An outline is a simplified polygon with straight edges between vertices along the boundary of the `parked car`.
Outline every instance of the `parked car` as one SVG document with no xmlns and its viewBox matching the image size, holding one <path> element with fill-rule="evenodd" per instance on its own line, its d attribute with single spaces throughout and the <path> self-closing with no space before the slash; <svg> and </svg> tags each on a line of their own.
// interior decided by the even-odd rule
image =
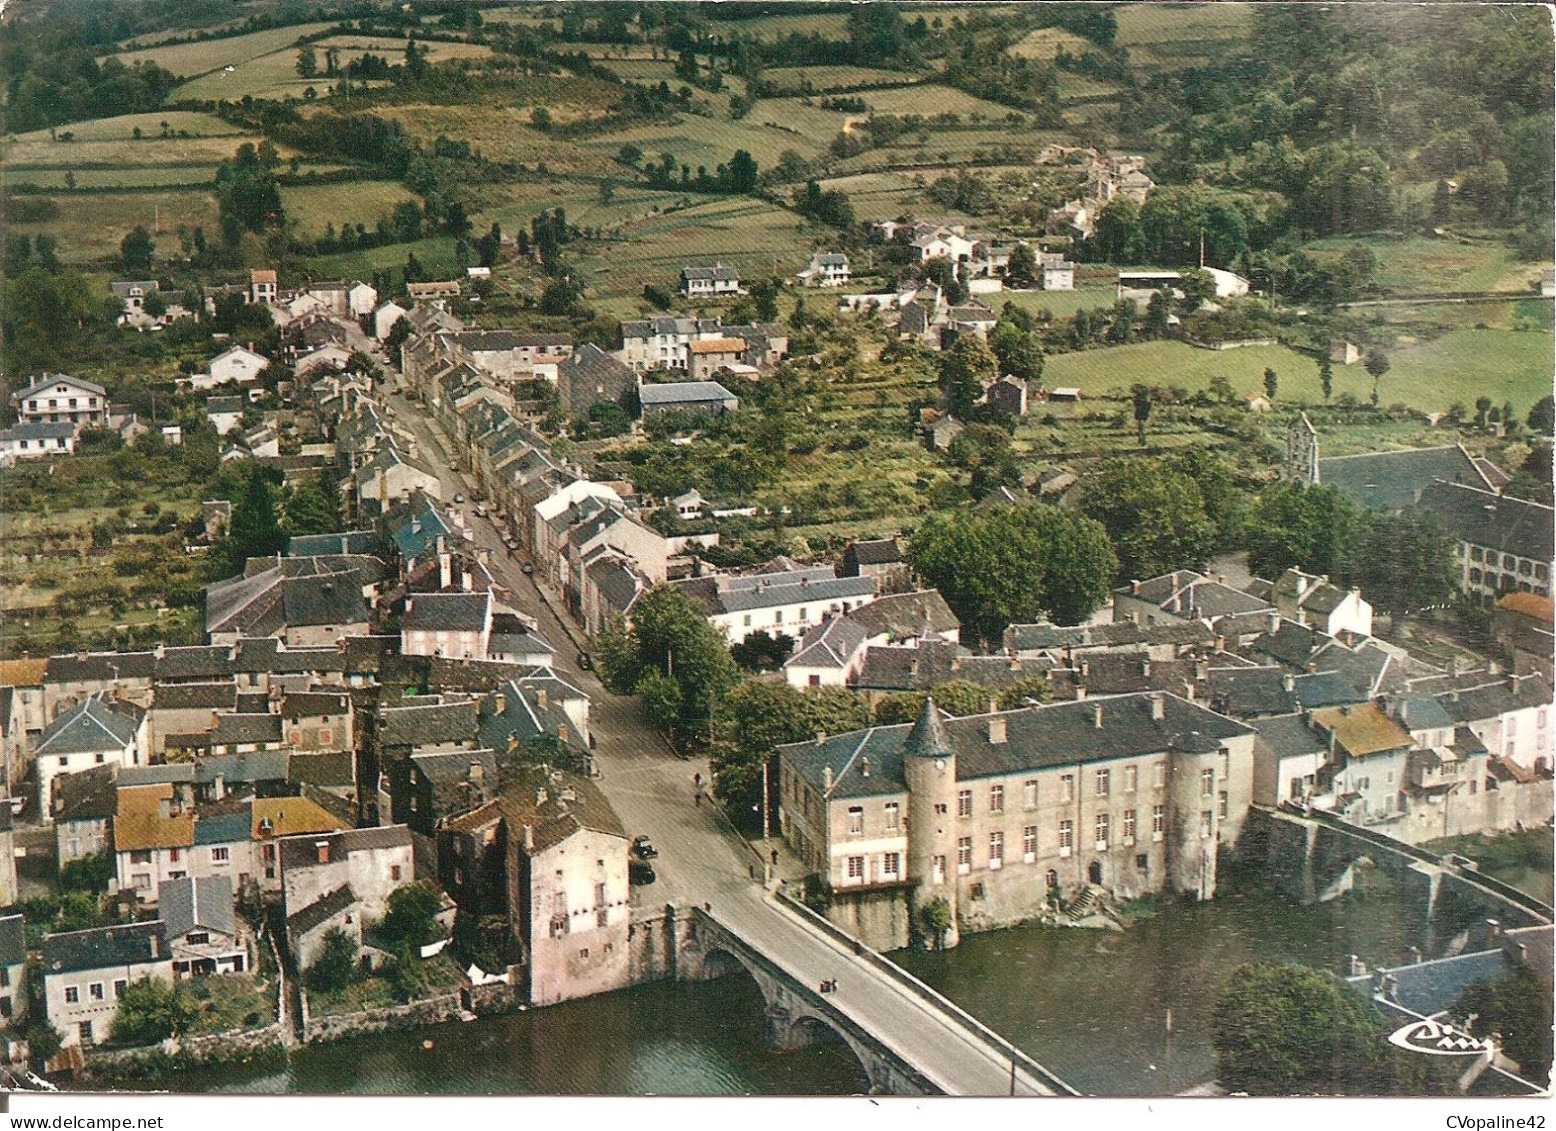
<svg viewBox="0 0 1556 1131">
<path fill-rule="evenodd" d="M 582 670 L 588 671 L 593 669 L 593 663 L 592 656 L 588 653 L 582 652 L 577 655 L 577 661 L 578 667 Z"/>
<path fill-rule="evenodd" d="M 477 516 L 484 517 L 487 515 L 487 507 L 484 502 L 475 504 L 474 511 Z"/>
<path fill-rule="evenodd" d="M 457 504 L 462 504 L 466 501 L 465 496 L 461 493 L 456 493 L 453 501 Z"/>
<path fill-rule="evenodd" d="M 629 861 L 629 885 L 640 886 L 652 884 L 658 879 L 653 867 L 647 861 L 634 859 Z"/>
<path fill-rule="evenodd" d="M 521 566 L 521 572 L 527 576 L 532 576 L 534 573 L 534 566 L 528 562 L 524 562 Z"/>
<path fill-rule="evenodd" d="M 632 841 L 632 853 L 640 859 L 645 860 L 656 858 L 659 854 L 647 835 L 639 835 Z"/>
</svg>

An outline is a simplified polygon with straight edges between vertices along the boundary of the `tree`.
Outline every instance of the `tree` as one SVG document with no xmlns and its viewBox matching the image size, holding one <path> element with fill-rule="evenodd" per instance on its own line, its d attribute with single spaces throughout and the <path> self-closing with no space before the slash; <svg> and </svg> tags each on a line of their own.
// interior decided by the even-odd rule
<svg viewBox="0 0 1556 1131">
<path fill-rule="evenodd" d="M 945 300 L 954 305 L 966 300 L 968 293 L 967 288 L 958 276 L 956 265 L 948 258 L 942 256 L 931 258 L 925 261 L 921 268 L 921 276 L 927 282 L 943 289 Z"/>
<path fill-rule="evenodd" d="M 1490 397 L 1483 395 L 1476 398 L 1475 407 L 1475 425 L 1482 428 L 1486 427 L 1493 408 L 1493 403 Z"/>
<path fill-rule="evenodd" d="M 378 928 L 378 933 L 389 943 L 419 948 L 437 940 L 444 935 L 436 917 L 442 906 L 442 897 L 438 888 L 429 881 L 418 881 L 395 888 L 388 897 L 385 914 Z"/>
<path fill-rule="evenodd" d="M 1044 676 L 1028 676 L 1008 685 L 1000 691 L 997 700 L 997 705 L 1000 710 L 1012 710 L 1023 706 L 1029 700 L 1041 703 L 1047 701 L 1051 694 L 1052 686 Z"/>
<path fill-rule="evenodd" d="M 742 149 L 735 152 L 728 165 L 725 188 L 730 192 L 745 194 L 754 192 L 758 182 L 758 165 L 749 152 Z"/>
<path fill-rule="evenodd" d="M 537 131 L 548 132 L 552 129 L 552 116 L 546 107 L 536 106 L 531 113 L 531 124 Z"/>
<path fill-rule="evenodd" d="M 1521 1075 L 1528 1080 L 1541 1079 L 1549 1072 L 1553 1055 L 1551 998 L 1529 965 L 1520 965 L 1510 973 L 1494 980 L 1478 980 L 1464 990 L 1454 1008 L 1454 1015 L 1461 1018 L 1476 1017 L 1471 1030 L 1477 1035 L 1501 1033 L 1503 1051 L 1519 1064 Z"/>
<path fill-rule="evenodd" d="M 668 733 L 673 731 L 679 719 L 683 694 L 679 685 L 674 678 L 662 672 L 650 670 L 642 674 L 632 689 L 632 693 L 639 698 L 645 719 L 654 727 Z"/>
<path fill-rule="evenodd" d="M 305 79 L 310 79 L 318 75 L 318 63 L 317 54 L 313 47 L 309 45 L 302 48 L 297 55 L 296 70 L 299 76 Z"/>
<path fill-rule="evenodd" d="M 1236 967 L 1223 985 L 1212 1009 L 1212 1037 L 1219 1083 L 1229 1091 L 1259 1095 L 1332 1094 L 1378 1094 L 1388 1092 L 1394 1075 L 1383 1037 L 1384 1022 L 1366 997 L 1328 973 L 1296 964 L 1250 965 Z"/>
<path fill-rule="evenodd" d="M 1246 529 L 1245 540 L 1250 570 L 1258 577 L 1276 579 L 1288 568 L 1297 568 L 1309 573 L 1339 577 L 1347 575 L 1361 516 L 1349 499 L 1332 487 L 1284 482 L 1268 486 L 1260 497 Z"/>
<path fill-rule="evenodd" d="M 1393 617 L 1447 603 L 1457 590 L 1457 573 L 1453 561 L 1453 543 L 1441 529 L 1433 513 L 1413 507 L 1397 515 L 1376 512 L 1366 515 L 1357 548 L 1355 570 L 1343 580 L 1360 587 L 1376 611 Z"/>
<path fill-rule="evenodd" d="M 1101 523 L 1110 538 L 1123 578 L 1146 579 L 1177 569 L 1203 569 L 1218 540 L 1215 525 L 1207 515 L 1204 498 L 1197 484 L 1189 476 L 1171 470 L 1160 461 L 1145 459 L 1115 459 L 1104 463 L 1089 483 L 1082 504 L 1082 512 Z"/>
<path fill-rule="evenodd" d="M 1036 256 L 1031 247 L 1024 243 L 1018 243 L 1012 252 L 1007 266 L 1006 283 L 1014 289 L 1030 289 L 1036 286 L 1038 278 L 1038 266 Z"/>
<path fill-rule="evenodd" d="M 129 983 L 120 994 L 118 1011 L 113 1022 L 110 1038 L 111 1043 L 125 1047 L 137 1047 L 155 1044 L 187 1030 L 193 1017 L 174 984 L 147 977 Z"/>
<path fill-rule="evenodd" d="M 340 927 L 334 927 L 325 933 L 319 955 L 305 973 L 305 979 L 309 988 L 328 994 L 338 993 L 346 988 L 356 977 L 358 970 L 357 962 L 358 952 L 357 944 Z"/>
<path fill-rule="evenodd" d="M 988 347 L 974 335 L 963 335 L 956 340 L 951 349 L 943 352 L 939 360 L 940 385 L 952 414 L 965 419 L 971 414 L 974 404 L 983 394 L 983 381 L 994 373 L 995 359 Z"/>
<path fill-rule="evenodd" d="M 282 516 L 281 525 L 285 534 L 290 537 L 303 535 L 329 533 L 341 529 L 341 520 L 335 495 L 321 481 L 307 481 L 285 492 L 280 503 Z"/>
<path fill-rule="evenodd" d="M 1171 303 L 1168 295 L 1165 291 L 1159 290 L 1153 293 L 1147 305 L 1144 328 L 1144 335 L 1149 339 L 1159 339 L 1167 336 L 1170 331 Z"/>
<path fill-rule="evenodd" d="M 1131 397 L 1133 413 L 1140 445 L 1144 447 L 1146 439 L 1146 424 L 1152 411 L 1153 393 L 1150 387 L 1142 383 L 1135 383 L 1131 389 Z"/>
<path fill-rule="evenodd" d="M 1372 404 L 1376 407 L 1380 400 L 1379 383 L 1382 376 L 1388 372 L 1391 367 L 1390 360 L 1384 351 L 1375 347 L 1368 350 L 1363 360 L 1364 368 L 1373 378 L 1373 387 L 1371 395 Z"/>
<path fill-rule="evenodd" d="M 155 247 L 149 234 L 143 226 L 138 225 L 122 239 L 120 246 L 120 256 L 122 268 L 126 275 L 133 278 L 144 278 L 150 274 Z"/>
<path fill-rule="evenodd" d="M 981 515 L 966 513 L 928 518 L 910 539 L 906 558 L 928 585 L 939 589 L 968 632 L 985 641 L 998 641 L 1006 624 L 1050 618 L 1062 623 L 1077 623 L 1105 601 L 1117 563 L 1103 527 L 1068 510 L 1033 503 Z"/>
<path fill-rule="evenodd" d="M 662 585 L 643 593 L 634 607 L 632 628 L 627 634 L 624 650 L 633 657 L 627 666 L 636 665 L 638 685 L 644 672 L 655 671 L 674 681 L 680 693 L 679 724 L 684 730 L 701 729 L 708 721 L 714 703 L 740 681 L 740 674 L 727 649 L 722 635 L 710 625 L 701 609 L 683 594 Z"/>
<path fill-rule="evenodd" d="M 59 871 L 61 890 L 98 893 L 107 891 L 109 880 L 116 874 L 115 863 L 105 851 L 79 857 L 64 864 Z"/>
<path fill-rule="evenodd" d="M 919 925 L 924 937 L 933 949 L 941 949 L 947 934 L 954 924 L 948 901 L 944 898 L 937 896 L 927 901 L 919 910 Z"/>
<path fill-rule="evenodd" d="M 1318 364 L 1322 395 L 1326 402 L 1330 399 L 1333 391 L 1333 361 L 1326 351 L 1320 358 Z"/>
<path fill-rule="evenodd" d="M 1041 381 L 1044 364 L 1043 351 L 1035 335 L 1019 328 L 1009 321 L 1000 321 L 989 336 L 989 347 L 998 359 L 1000 372 L 1031 382 Z"/>
<path fill-rule="evenodd" d="M 1278 386 L 1278 377 L 1276 371 L 1272 368 L 1266 367 L 1263 374 L 1263 384 L 1266 397 L 1272 402 L 1276 399 Z"/>
<path fill-rule="evenodd" d="M 1556 406 L 1551 395 L 1546 395 L 1534 404 L 1527 415 L 1526 424 L 1530 431 L 1540 437 L 1551 437 L 1556 431 Z"/>
</svg>

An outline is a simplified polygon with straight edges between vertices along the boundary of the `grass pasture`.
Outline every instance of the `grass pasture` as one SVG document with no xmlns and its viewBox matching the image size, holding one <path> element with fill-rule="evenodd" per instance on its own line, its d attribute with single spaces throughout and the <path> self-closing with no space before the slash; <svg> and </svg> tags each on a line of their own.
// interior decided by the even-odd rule
<svg viewBox="0 0 1556 1131">
<path fill-rule="evenodd" d="M 407 40 L 380 36 L 356 35 L 337 35 L 318 41 L 313 45 L 321 57 L 324 50 L 333 48 L 339 51 L 339 61 L 342 66 L 364 54 L 371 53 L 385 57 L 392 65 L 403 63 L 404 51 Z M 438 63 L 453 59 L 489 58 L 493 52 L 488 45 L 434 40 L 420 41 L 419 46 L 430 52 L 430 62 Z"/>
<path fill-rule="evenodd" d="M 195 138 L 246 136 L 242 130 L 211 114 L 193 111 L 165 110 L 165 111 L 126 115 L 93 120 L 57 127 L 75 134 L 75 142 L 53 144 L 79 144 L 87 142 L 132 141 L 134 129 L 138 127 L 146 137 L 161 135 L 161 122 L 167 122 L 171 131 L 187 133 Z M 16 145 L 38 142 L 50 144 L 50 132 L 47 128 L 11 136 L 7 142 Z"/>
<path fill-rule="evenodd" d="M 1193 65 L 1218 56 L 1249 37 L 1253 17 L 1251 5 L 1231 3 L 1201 4 L 1151 4 L 1122 6 L 1116 13 L 1118 28 L 1115 43 L 1129 49 L 1132 62 L 1167 69 Z"/>
<path fill-rule="evenodd" d="M 489 187 L 486 191 L 487 202 L 474 218 L 476 229 L 486 231 L 494 220 L 501 223 L 504 232 L 509 233 L 528 228 L 530 218 L 542 211 L 563 207 L 570 223 L 582 227 L 614 228 L 620 225 L 650 218 L 658 211 L 697 199 L 684 194 L 664 192 L 629 183 L 615 186 L 610 202 L 603 201 L 596 185 L 552 178 L 542 182 L 523 182 Z"/>
<path fill-rule="evenodd" d="M 543 161 L 553 173 L 593 175 L 616 174 L 621 170 L 611 158 L 620 144 L 582 144 L 533 129 L 530 122 L 531 109 L 511 106 L 410 104 L 379 107 L 373 113 L 402 122 L 410 134 L 427 142 L 439 135 L 467 139 L 489 159 L 533 166 Z M 550 105 L 553 116 L 559 116 L 558 106 Z"/>
<path fill-rule="evenodd" d="M 293 25 L 200 42 L 160 46 L 120 53 L 115 56 L 128 67 L 143 61 L 154 62 L 173 74 L 188 77 L 203 75 L 230 65 L 235 67 L 267 55 L 293 47 L 299 38 L 327 30 L 334 25 L 324 22 Z M 295 53 L 290 59 L 295 64 Z"/>
<path fill-rule="evenodd" d="M 354 182 L 285 187 L 281 190 L 283 203 L 288 219 L 296 223 L 299 235 L 306 237 L 322 235 L 326 224 L 365 223 L 371 228 L 376 217 L 389 214 L 399 202 L 418 199 L 400 183 L 391 181 L 352 181 Z"/>
<path fill-rule="evenodd" d="M 1512 249 L 1502 244 L 1461 242 L 1418 237 L 1398 239 L 1369 238 L 1353 239 L 1335 238 L 1310 242 L 1303 249 L 1319 258 L 1338 257 L 1354 246 L 1364 246 L 1374 252 L 1378 262 L 1373 278 L 1376 285 L 1395 292 L 1411 294 L 1470 291 L 1529 291 L 1531 282 L 1537 282 L 1542 264 L 1518 262 Z"/>
<path fill-rule="evenodd" d="M 594 151 L 602 159 L 609 159 L 626 141 L 636 145 L 645 153 L 645 161 L 657 161 L 663 152 L 674 154 L 679 164 L 690 165 L 694 173 L 698 166 L 705 166 L 711 174 L 719 164 L 727 163 L 737 150 L 746 149 L 762 168 L 776 164 L 783 151 L 792 149 L 804 155 L 814 154 L 831 139 L 831 134 L 821 137 L 809 136 L 765 123 L 754 116 L 738 121 L 721 120 L 682 114 L 676 121 L 665 123 L 646 123 L 578 143 Z"/>
<path fill-rule="evenodd" d="M 818 65 L 776 68 L 764 72 L 764 78 L 784 90 L 813 90 L 818 92 L 863 87 L 899 85 L 917 81 L 918 76 L 911 72 L 845 65 L 825 66 Z"/>
<path fill-rule="evenodd" d="M 1050 60 L 1062 49 L 1078 56 L 1091 47 L 1088 40 L 1060 28 L 1042 28 L 1031 31 L 1021 40 L 1010 48 L 1009 54 L 1016 57 Z"/>
<path fill-rule="evenodd" d="M 453 237 L 434 237 L 408 243 L 396 243 L 380 247 L 312 257 L 303 260 L 309 272 L 319 278 L 371 278 L 373 271 L 403 267 L 411 253 L 426 269 L 428 278 L 439 279 L 463 277 L 464 273 L 455 257 L 455 241 Z"/>
<path fill-rule="evenodd" d="M 182 189 L 114 193 L 62 194 L 53 198 L 61 209 L 58 218 L 35 224 L 9 223 L 27 236 L 45 232 L 59 239 L 58 257 L 66 263 L 88 262 L 116 255 L 123 238 L 138 224 L 151 231 L 160 218 L 161 234 L 152 233 L 162 252 L 177 245 L 173 231 L 179 226 L 203 226 L 209 234 L 219 230 L 215 197 L 207 192 Z"/>
<path fill-rule="evenodd" d="M 898 88 L 870 91 L 864 97 L 873 112 L 900 115 L 919 114 L 929 118 L 942 113 L 954 113 L 966 117 L 978 113 L 988 120 L 1002 119 L 1011 112 L 1009 107 L 974 97 L 954 88 L 934 83 L 921 83 Z"/>
</svg>

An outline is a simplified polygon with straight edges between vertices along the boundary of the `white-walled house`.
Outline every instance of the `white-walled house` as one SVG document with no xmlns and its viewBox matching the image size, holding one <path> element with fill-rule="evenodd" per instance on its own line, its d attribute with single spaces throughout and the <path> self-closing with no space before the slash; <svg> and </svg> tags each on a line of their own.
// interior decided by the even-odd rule
<svg viewBox="0 0 1556 1131">
<path fill-rule="evenodd" d="M 0 465 L 7 465 L 21 459 L 43 458 L 48 456 L 73 454 L 76 443 L 76 426 L 63 422 L 56 423 L 39 421 L 19 424 L 0 431 Z"/>
<path fill-rule="evenodd" d="M 1273 605 L 1282 616 L 1306 627 L 1315 628 L 1332 637 L 1346 631 L 1367 637 L 1372 634 L 1372 608 L 1356 588 L 1344 589 L 1330 583 L 1328 577 L 1308 574 L 1290 567 L 1274 583 L 1255 578 L 1246 588 L 1246 592 Z"/>
<path fill-rule="evenodd" d="M 269 365 L 268 359 L 243 346 L 233 346 L 212 359 L 206 372 L 179 379 L 180 386 L 195 391 L 201 391 L 232 383 L 246 384 L 254 382 Z"/>
<path fill-rule="evenodd" d="M 103 425 L 107 424 L 109 404 L 105 388 L 93 382 L 61 373 L 45 374 L 26 387 L 12 394 L 10 399 L 19 423 L 44 422 L 67 422 L 79 427 L 85 425 Z"/>
<path fill-rule="evenodd" d="M 401 619 L 401 651 L 403 655 L 439 656 L 448 658 L 483 660 L 487 658 L 492 629 L 493 608 L 490 591 L 465 593 L 424 593 L 407 596 L 405 611 Z"/>
<path fill-rule="evenodd" d="M 797 638 L 831 616 L 847 614 L 877 599 L 878 579 L 871 577 L 837 577 L 831 565 L 772 573 L 691 578 L 669 584 L 702 606 L 711 624 L 722 632 L 731 644 L 740 643 L 754 633 L 784 634 Z"/>
<path fill-rule="evenodd" d="M 407 309 L 391 300 L 379 305 L 373 313 L 374 321 L 374 335 L 377 340 L 382 341 L 386 339 L 395 323 L 407 314 Z"/>
<path fill-rule="evenodd" d="M 48 1020 L 60 1037 L 63 1046 L 91 1047 L 109 1038 L 124 990 L 133 982 L 149 978 L 169 984 L 173 982 L 172 960 L 162 920 L 46 935 L 42 947 L 45 1008 Z"/>
<path fill-rule="evenodd" d="M 346 290 L 347 310 L 354 319 L 373 313 L 378 300 L 378 294 L 375 288 L 359 280 L 352 282 Z"/>
<path fill-rule="evenodd" d="M 58 716 L 43 732 L 34 750 L 34 755 L 41 813 L 49 820 L 52 813 L 52 791 L 54 779 L 62 774 L 73 773 L 110 763 L 123 767 L 141 765 L 149 751 L 148 712 L 134 704 L 112 699 L 103 691 L 84 699 Z"/>
</svg>

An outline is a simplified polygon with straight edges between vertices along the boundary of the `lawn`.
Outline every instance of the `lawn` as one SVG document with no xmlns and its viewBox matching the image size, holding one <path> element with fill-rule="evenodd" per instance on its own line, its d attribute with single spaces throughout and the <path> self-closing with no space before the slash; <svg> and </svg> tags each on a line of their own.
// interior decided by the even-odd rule
<svg viewBox="0 0 1556 1131">
<path fill-rule="evenodd" d="M 1419 293 L 1502 290 L 1527 292 L 1539 278 L 1541 263 L 1519 263 L 1510 247 L 1496 243 L 1465 243 L 1421 237 L 1393 239 L 1371 238 L 1318 240 L 1306 245 L 1304 249 L 1321 258 L 1340 255 L 1354 246 L 1368 247 L 1379 260 L 1373 279 L 1378 286 L 1399 293 Z"/>
<path fill-rule="evenodd" d="M 1076 289 L 1048 291 L 1037 290 L 1004 292 L 981 296 L 982 300 L 998 312 L 1007 300 L 1017 307 L 1035 313 L 1045 310 L 1060 319 L 1073 317 L 1079 309 L 1113 308 L 1116 297 L 1116 287 L 1111 283 L 1100 282 L 1088 284 L 1083 282 Z"/>
<path fill-rule="evenodd" d="M 297 224 L 298 234 L 304 237 L 322 235 L 326 224 L 363 223 L 372 228 L 377 217 L 389 215 L 399 202 L 418 199 L 399 182 L 365 180 L 282 188 L 282 199 L 287 218 Z"/>
<path fill-rule="evenodd" d="M 338 35 L 314 42 L 314 48 L 321 58 L 325 49 L 333 48 L 339 51 L 339 63 L 343 66 L 363 54 L 371 53 L 383 56 L 392 65 L 402 64 L 407 40 L 387 37 L 362 35 Z M 492 50 L 488 45 L 425 40 L 418 45 L 430 53 L 430 62 L 437 63 L 452 59 L 491 58 Z M 295 65 L 295 53 L 292 60 Z"/>
<path fill-rule="evenodd" d="M 764 123 L 761 117 L 754 114 L 742 120 L 733 121 L 681 114 L 676 121 L 648 123 L 593 137 L 581 143 L 602 156 L 614 155 L 623 143 L 630 142 L 640 148 L 648 161 L 657 161 L 662 153 L 672 153 L 680 164 L 689 164 L 694 172 L 700 166 L 706 166 L 711 173 L 717 165 L 727 163 L 737 150 L 744 149 L 764 168 L 774 165 L 785 150 L 794 150 L 808 156 L 816 153 L 831 140 L 832 131 L 823 136 L 814 136 L 798 130 Z"/>
<path fill-rule="evenodd" d="M 197 1012 L 191 1032 L 196 1035 L 251 1030 L 276 1022 L 276 991 L 273 984 L 259 981 L 253 974 L 231 974 L 191 979 L 184 987 Z"/>
<path fill-rule="evenodd" d="M 50 189 L 64 189 L 67 174 L 73 175 L 76 187 L 83 189 L 113 188 L 140 189 L 163 186 L 202 187 L 213 183 L 216 172 L 215 164 L 171 164 L 107 168 L 47 168 L 31 167 L 7 169 L 5 180 L 13 187 L 28 185 Z M 303 164 L 298 168 L 301 173 L 315 172 L 322 174 L 338 171 L 343 166 Z"/>
<path fill-rule="evenodd" d="M 613 188 L 610 201 L 604 201 L 597 184 L 550 178 L 543 182 L 523 182 L 488 187 L 485 191 L 486 202 L 474 219 L 477 230 L 486 230 L 494 220 L 500 222 L 505 233 L 513 233 L 529 226 L 530 218 L 542 211 L 564 208 L 569 222 L 575 226 L 611 229 L 623 224 L 652 217 L 656 212 L 679 204 L 695 202 L 696 198 L 687 194 L 663 192 L 624 181 Z M 623 168 L 620 172 L 624 178 L 631 177 L 631 171 Z"/>
<path fill-rule="evenodd" d="M 53 142 L 47 139 L 18 141 L 7 146 L 4 159 L 8 171 L 30 168 L 80 169 L 90 167 L 103 168 L 199 164 L 210 165 L 232 157 L 239 146 L 246 141 L 258 142 L 257 135 L 232 134 L 183 138 L 162 138 L 149 129 L 141 139 Z M 283 156 L 290 157 L 290 151 L 278 147 Z"/>
<path fill-rule="evenodd" d="M 370 278 L 374 270 L 404 267 L 408 255 L 414 254 L 432 280 L 463 277 L 464 272 L 457 262 L 454 237 L 438 237 L 406 243 L 397 243 L 375 248 L 311 257 L 302 261 L 308 270 L 323 278 Z"/>
<path fill-rule="evenodd" d="M 1553 375 L 1551 335 L 1540 332 L 1455 330 L 1433 341 L 1397 349 L 1390 354 L 1391 368 L 1379 384 L 1382 404 L 1402 403 L 1424 411 L 1443 411 L 1456 401 L 1469 406 L 1483 393 L 1498 403 L 1510 400 L 1521 417 L 1539 397 L 1549 392 Z M 1278 376 L 1278 401 L 1322 404 L 1316 360 L 1278 345 L 1215 351 L 1194 348 L 1180 342 L 1157 341 L 1053 355 L 1047 361 L 1043 377 L 1048 388 L 1073 386 L 1090 395 L 1123 395 L 1134 382 L 1205 390 L 1213 376 L 1224 375 L 1240 396 L 1263 394 L 1263 369 L 1274 368 Z M 1334 367 L 1334 396 L 1349 393 L 1365 403 L 1370 395 L 1373 381 L 1361 364 Z"/>
<path fill-rule="evenodd" d="M 747 121 L 784 130 L 789 134 L 790 148 L 808 155 L 816 152 L 842 130 L 850 118 L 858 119 L 862 116 L 822 108 L 815 104 L 818 99 L 808 97 L 800 98 L 761 99 L 748 114 Z"/>
<path fill-rule="evenodd" d="M 245 96 L 278 99 L 290 96 L 301 99 L 310 85 L 322 94 L 332 83 L 321 76 L 310 79 L 303 79 L 296 71 L 297 49 L 289 47 L 284 49 L 236 63 L 231 71 L 220 68 L 207 72 L 176 88 L 170 95 L 171 100 L 239 100 Z M 381 82 L 371 82 L 369 86 L 385 85 Z"/>
<path fill-rule="evenodd" d="M 864 96 L 872 111 L 877 113 L 902 115 L 915 114 L 931 117 L 941 113 L 955 113 L 967 117 L 976 112 L 991 120 L 1004 118 L 1010 111 L 1009 107 L 975 97 L 953 88 L 931 82 L 899 88 L 868 91 Z"/>
<path fill-rule="evenodd" d="M 726 31 L 726 37 L 737 34 L 744 38 L 763 40 L 783 39 L 795 34 L 802 35 L 818 34 L 828 38 L 839 39 L 846 35 L 847 15 L 845 11 L 837 10 L 830 12 L 810 12 L 798 15 L 771 15 L 738 20 L 720 21 L 715 25 Z"/>
<path fill-rule="evenodd" d="M 611 158 L 621 144 L 582 144 L 532 128 L 530 107 L 455 104 L 446 106 L 419 104 L 377 107 L 374 114 L 401 122 L 412 136 L 427 142 L 440 135 L 467 140 L 489 159 L 523 164 L 531 168 L 542 162 L 554 173 L 595 175 L 620 173 L 620 168 Z M 545 102 L 557 121 L 602 113 L 597 103 L 567 102 L 560 99 Z"/>
<path fill-rule="evenodd" d="M 294 46 L 299 38 L 329 29 L 334 24 L 319 22 L 294 25 L 201 42 L 161 46 L 121 53 L 115 56 L 128 67 L 142 61 L 152 61 L 175 75 L 190 77 L 204 74 L 230 65 L 235 66 Z"/>
<path fill-rule="evenodd" d="M 215 196 L 202 191 L 171 190 L 112 193 L 62 194 L 53 198 L 61 209 L 57 219 L 27 224 L 11 223 L 20 232 L 32 236 L 42 232 L 58 237 L 60 260 L 71 263 L 94 261 L 117 255 L 121 241 L 137 225 L 145 226 L 164 247 L 177 244 L 173 231 L 178 226 L 203 226 L 208 234 L 217 232 L 219 224 Z M 160 237 L 154 230 L 160 221 Z"/>
<path fill-rule="evenodd" d="M 894 85 L 915 82 L 919 76 L 915 72 L 890 70 L 879 68 L 840 65 L 836 66 L 803 66 L 776 68 L 764 72 L 764 78 L 784 90 L 810 89 L 821 92 L 846 88 Z"/>
</svg>

